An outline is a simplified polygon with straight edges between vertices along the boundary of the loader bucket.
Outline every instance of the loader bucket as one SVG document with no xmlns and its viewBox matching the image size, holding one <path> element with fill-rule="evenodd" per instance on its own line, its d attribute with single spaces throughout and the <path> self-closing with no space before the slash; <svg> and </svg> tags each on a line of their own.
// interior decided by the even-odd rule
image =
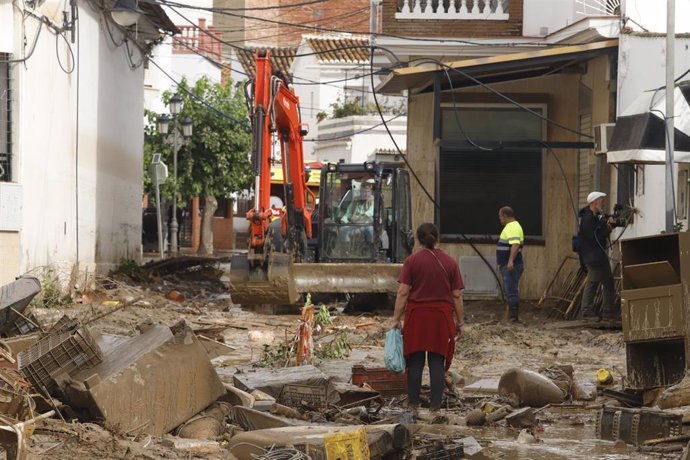
<svg viewBox="0 0 690 460">
<path fill-rule="evenodd" d="M 296 289 L 300 293 L 315 293 L 332 294 L 345 293 L 354 294 L 377 293 L 395 294 L 398 287 L 397 279 L 403 264 L 346 263 L 299 263 L 293 265 L 292 276 Z"/>
<path fill-rule="evenodd" d="M 299 300 L 299 294 L 295 287 L 292 276 L 292 256 L 289 254 L 273 253 L 269 257 L 266 267 L 250 267 L 247 254 L 241 254 L 233 255 L 231 259 L 230 278 L 230 291 L 232 302 L 236 304 L 251 305 L 271 304 L 275 305 L 296 304 Z"/>
</svg>

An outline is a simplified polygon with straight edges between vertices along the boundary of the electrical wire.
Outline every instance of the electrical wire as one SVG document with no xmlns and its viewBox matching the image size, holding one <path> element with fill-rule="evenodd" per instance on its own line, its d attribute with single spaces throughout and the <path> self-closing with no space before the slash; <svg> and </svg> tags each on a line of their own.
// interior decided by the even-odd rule
<svg viewBox="0 0 690 460">
<path fill-rule="evenodd" d="M 286 5 L 279 5 L 263 7 L 254 7 L 234 8 L 230 8 L 226 7 L 222 8 L 215 8 L 216 10 L 221 11 L 250 11 L 269 10 L 286 9 L 306 6 L 309 5 L 327 2 L 331 0 L 312 0 L 299 3 Z"/>
<path fill-rule="evenodd" d="M 17 63 L 22 63 L 27 61 L 33 54 L 37 46 L 38 39 L 41 33 L 44 24 L 47 23 L 47 18 L 33 15 L 32 16 L 39 19 L 39 27 L 34 37 L 29 53 L 22 58 L 18 59 L 13 59 L 2 61 L 0 62 L 12 64 Z M 23 19 L 22 20 L 22 27 L 24 30 L 24 24 L 28 15 L 22 12 Z"/>
<path fill-rule="evenodd" d="M 408 115 L 406 113 L 402 113 L 382 122 L 352 133 L 345 135 L 338 136 L 321 139 L 322 138 L 310 139 L 303 139 L 304 142 L 321 142 L 338 140 L 342 139 L 349 138 L 355 135 L 370 131 L 376 128 L 384 125 L 384 123 L 388 123 L 400 117 Z"/>
<path fill-rule="evenodd" d="M 168 35 L 174 41 L 192 53 L 198 55 L 217 67 L 223 68 L 253 79 L 253 75 L 237 69 L 232 66 L 216 60 L 206 54 L 191 46 L 185 41 L 173 35 Z M 362 79 L 362 83 L 364 83 L 364 78 L 370 76 L 369 72 L 336 80 L 331 80 L 320 82 L 308 79 L 304 77 L 292 76 L 293 80 L 291 85 L 318 85 L 331 86 L 342 90 L 341 86 L 333 84 L 354 80 L 358 80 Z M 363 94 L 371 94 L 372 92 L 362 87 L 349 87 L 350 91 L 354 89 Z M 231 59 L 231 62 L 242 64 L 240 61 Z M 304 82 L 293 81 L 295 80 L 303 80 Z M 389 67 L 385 68 L 385 70 L 392 69 Z M 351 49 L 351 46 L 346 49 Z M 368 49 L 368 45 L 365 47 Z"/>
<path fill-rule="evenodd" d="M 250 129 L 249 122 L 243 119 L 239 119 L 230 115 L 215 107 L 184 86 L 174 78 L 151 58 L 149 58 L 149 62 L 159 69 L 166 77 L 168 77 L 177 88 L 183 91 L 188 95 L 199 102 L 206 107 L 224 118 L 231 120 L 238 123 L 242 126 L 249 130 Z"/>
<path fill-rule="evenodd" d="M 70 44 L 67 39 L 64 35 L 64 33 L 58 33 L 55 37 L 55 50 L 59 66 L 64 73 L 68 75 L 74 71 L 75 67 L 75 58 L 74 53 Z M 67 69 L 63 64 L 60 57 L 59 48 L 59 40 L 60 36 L 64 40 L 67 46 L 71 59 L 71 68 Z"/>
<path fill-rule="evenodd" d="M 481 81 L 470 74 L 459 69 L 453 67 L 439 60 L 432 58 L 421 58 L 411 61 L 412 62 L 433 63 L 441 67 L 457 73 L 491 92 L 502 99 L 554 126 L 558 127 L 564 130 L 589 139 L 593 139 L 595 138 L 591 135 L 566 126 L 551 119 L 527 107 Z"/>
<path fill-rule="evenodd" d="M 394 145 L 413 177 L 424 193 L 438 211 L 441 209 L 440 205 L 430 193 L 422 182 L 402 151 L 399 146 L 388 126 L 378 101 L 375 88 L 373 63 L 374 59 L 374 53 L 376 46 L 372 44 L 371 49 L 370 65 L 371 69 L 370 76 L 374 100 L 378 113 L 387 132 Z M 461 231 L 460 235 L 470 246 L 481 259 L 493 275 L 496 281 L 498 286 L 501 286 L 501 282 L 496 272 L 485 257 L 471 240 Z M 502 300 L 505 300 L 505 295 L 503 289 L 499 289 Z"/>
<path fill-rule="evenodd" d="M 379 32 L 373 33 L 334 28 L 314 27 L 303 24 L 295 23 L 239 14 L 221 10 L 213 7 L 203 7 L 167 0 L 161 0 L 160 3 L 166 6 L 174 6 L 180 8 L 213 12 L 225 15 L 262 22 L 311 30 L 317 30 L 321 32 L 328 32 L 350 34 L 365 34 L 377 37 L 381 37 L 402 39 L 410 41 L 442 43 L 454 43 L 481 46 L 505 46 L 509 47 L 526 46 L 544 47 L 545 43 L 541 41 L 509 42 L 498 43 L 490 42 L 483 42 L 459 39 L 443 39 L 419 37 L 410 37 L 401 35 Z M 558 45 L 566 46 L 571 43 L 562 42 Z M 572 43 L 577 45 L 582 43 Z"/>
</svg>

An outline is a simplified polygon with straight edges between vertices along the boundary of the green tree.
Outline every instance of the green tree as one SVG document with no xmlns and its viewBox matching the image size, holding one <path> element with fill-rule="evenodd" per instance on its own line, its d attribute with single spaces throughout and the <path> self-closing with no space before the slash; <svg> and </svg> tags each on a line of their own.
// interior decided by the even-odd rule
<svg viewBox="0 0 690 460">
<path fill-rule="evenodd" d="M 178 196 L 184 198 L 178 201 L 183 204 L 196 195 L 201 196 L 204 202 L 202 221 L 200 253 L 209 254 L 213 252 L 213 241 L 212 224 L 218 197 L 229 197 L 231 193 L 246 189 L 251 183 L 251 169 L 249 157 L 251 145 L 251 132 L 248 119 L 244 94 L 236 89 L 230 79 L 225 83 L 212 83 L 204 76 L 191 87 L 183 79 L 177 92 L 183 101 L 183 108 L 178 120 L 189 116 L 193 121 L 193 133 L 191 138 L 178 153 Z M 146 129 L 145 166 L 146 172 L 153 152 L 162 152 L 165 163 L 172 169 L 173 161 L 172 148 L 164 144 L 164 138 L 154 129 L 155 115 L 148 113 L 149 124 Z M 161 190 L 166 198 L 171 198 L 174 187 L 171 170 L 169 179 Z M 172 96 L 172 92 L 165 92 L 162 100 L 167 104 Z M 170 130 L 179 128 L 171 125 Z M 150 179 L 144 184 L 150 186 Z"/>
</svg>

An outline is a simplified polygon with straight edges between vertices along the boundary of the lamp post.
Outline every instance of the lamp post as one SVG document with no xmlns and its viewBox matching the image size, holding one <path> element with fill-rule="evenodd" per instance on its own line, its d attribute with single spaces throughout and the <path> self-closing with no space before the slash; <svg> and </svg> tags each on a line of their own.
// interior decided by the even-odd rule
<svg viewBox="0 0 690 460">
<path fill-rule="evenodd" d="M 172 145 L 173 151 L 173 185 L 172 216 L 169 229 L 170 241 L 170 253 L 175 256 L 178 252 L 178 235 L 179 225 L 177 219 L 177 196 L 178 192 L 177 161 L 178 151 L 182 146 L 184 141 L 192 136 L 192 119 L 188 117 L 178 119 L 182 109 L 182 100 L 178 94 L 174 94 L 168 104 L 171 116 L 165 115 L 158 116 L 157 122 L 159 133 L 166 136 L 166 142 Z M 172 129 L 168 128 L 172 122 Z"/>
</svg>

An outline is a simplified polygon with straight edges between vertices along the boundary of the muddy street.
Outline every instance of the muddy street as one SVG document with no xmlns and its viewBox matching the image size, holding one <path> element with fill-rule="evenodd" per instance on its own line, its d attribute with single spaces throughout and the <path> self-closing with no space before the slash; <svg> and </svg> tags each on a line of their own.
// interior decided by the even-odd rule
<svg viewBox="0 0 690 460">
<path fill-rule="evenodd" d="M 149 278 L 118 274 L 99 281 L 93 290 L 73 293 L 71 300 L 47 305 L 35 300 L 24 312 L 47 332 L 33 332 L 40 337 L 59 327 L 65 315 L 80 325 L 68 330 L 72 341 L 80 337 L 100 350 L 97 364 L 73 363 L 76 367 L 60 375 L 46 376 L 37 392 L 30 374 L 12 374 L 32 395 L 28 411 L 33 414 L 52 411 L 54 416 L 31 423 L 32 434 L 23 441 L 25 458 L 270 458 L 271 449 L 293 449 L 292 458 L 327 458 L 328 449 L 366 447 L 365 456 L 347 458 L 397 458 L 608 459 L 680 457 L 679 443 L 652 446 L 601 439 L 609 420 L 598 421 L 602 406 L 614 408 L 624 404 L 602 393 L 602 389 L 621 390 L 625 382 L 625 346 L 621 332 L 604 323 L 553 320 L 549 307 L 526 303 L 520 324 L 505 322 L 505 307 L 498 301 L 467 301 L 465 333 L 456 344 L 456 357 L 448 373 L 441 417 L 432 418 L 428 408 L 428 373 L 423 376 L 422 408 L 416 416 L 406 408 L 405 377 L 386 371 L 383 360 L 385 334 L 390 329 L 391 310 L 344 314 L 342 304 L 318 305 L 301 312 L 299 307 L 278 315 L 261 308 L 244 308 L 231 303 L 218 271 L 174 268 L 168 274 L 158 273 Z M 524 394 L 507 394 L 503 389 L 510 371 L 527 382 Z M 607 385 L 597 385 L 598 370 L 607 369 L 613 381 Z M 32 334 L 4 339 L 16 357 L 17 343 Z M 52 348 L 46 356 L 57 359 L 64 348 Z M 557 393 L 555 400 L 538 400 L 554 388 Z"/>
</svg>

